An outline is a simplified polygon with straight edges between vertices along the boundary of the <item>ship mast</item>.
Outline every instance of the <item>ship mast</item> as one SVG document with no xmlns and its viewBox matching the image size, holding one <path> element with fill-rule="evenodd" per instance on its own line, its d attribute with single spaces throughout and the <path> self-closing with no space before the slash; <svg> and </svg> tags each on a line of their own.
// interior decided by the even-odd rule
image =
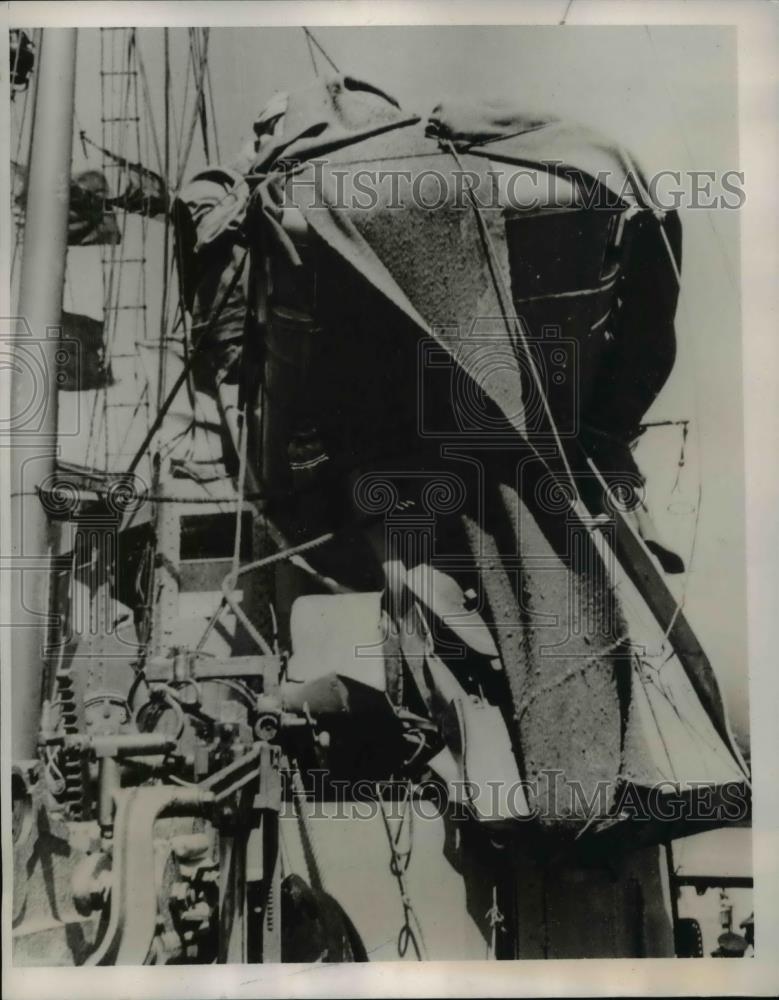
<svg viewBox="0 0 779 1000">
<path fill-rule="evenodd" d="M 60 28 L 41 31 L 36 85 L 18 316 L 15 334 L 11 408 L 12 552 L 17 570 L 12 588 L 12 760 L 19 762 L 36 758 L 48 629 L 52 548 L 51 527 L 47 513 L 36 492 L 54 472 L 57 449 L 57 361 L 67 243 L 77 30 Z"/>
</svg>

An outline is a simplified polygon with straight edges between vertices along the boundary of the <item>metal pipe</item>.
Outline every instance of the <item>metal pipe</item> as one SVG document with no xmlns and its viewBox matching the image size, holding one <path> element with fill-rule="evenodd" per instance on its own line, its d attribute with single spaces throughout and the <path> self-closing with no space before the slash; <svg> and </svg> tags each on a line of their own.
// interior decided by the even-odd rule
<svg viewBox="0 0 779 1000">
<path fill-rule="evenodd" d="M 57 444 L 57 357 L 67 240 L 77 30 L 59 28 L 43 30 L 38 55 L 33 134 L 30 156 L 18 316 L 14 340 L 14 368 L 11 391 L 12 496 L 11 519 L 14 578 L 12 592 L 12 754 L 15 761 L 34 759 L 37 750 L 50 592 L 50 563 L 52 550 L 48 515 L 39 500 L 29 495 L 53 473 Z"/>
<path fill-rule="evenodd" d="M 714 875 L 675 875 L 674 880 L 676 885 L 680 887 L 693 887 L 699 892 L 703 892 L 709 889 L 754 889 L 754 881 L 752 876 Z"/>
<path fill-rule="evenodd" d="M 668 841 L 664 846 L 667 878 L 668 882 L 674 952 L 674 955 L 678 955 L 679 914 L 678 905 L 678 894 L 677 877 L 674 863 L 672 842 Z"/>
<path fill-rule="evenodd" d="M 100 759 L 99 768 L 98 820 L 101 832 L 102 838 L 109 838 L 113 835 L 114 793 L 121 785 L 119 765 L 115 757 L 106 756 Z"/>
</svg>

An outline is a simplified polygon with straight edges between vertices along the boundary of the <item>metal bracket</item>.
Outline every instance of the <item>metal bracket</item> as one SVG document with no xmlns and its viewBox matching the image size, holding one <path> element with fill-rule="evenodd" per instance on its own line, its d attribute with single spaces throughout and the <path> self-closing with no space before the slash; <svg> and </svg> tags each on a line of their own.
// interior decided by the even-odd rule
<svg viewBox="0 0 779 1000">
<path fill-rule="evenodd" d="M 157 888 L 149 873 L 154 871 L 154 823 L 163 816 L 203 814 L 214 803 L 214 794 L 199 787 L 146 786 L 119 790 L 116 794 L 118 807 L 116 813 L 109 922 L 101 943 L 85 964 L 90 966 L 107 965 L 136 965 L 145 963 L 151 947 L 157 923 Z"/>
</svg>

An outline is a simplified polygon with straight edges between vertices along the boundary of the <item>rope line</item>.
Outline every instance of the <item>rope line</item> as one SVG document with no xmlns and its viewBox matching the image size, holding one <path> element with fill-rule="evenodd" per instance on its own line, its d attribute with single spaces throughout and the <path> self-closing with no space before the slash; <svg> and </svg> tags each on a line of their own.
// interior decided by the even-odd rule
<svg viewBox="0 0 779 1000">
<path fill-rule="evenodd" d="M 493 242 L 482 213 L 481 207 L 476 199 L 470 186 L 466 185 L 467 194 L 475 215 L 485 251 L 501 313 L 510 338 L 517 362 L 521 365 L 521 357 L 517 346 L 518 342 L 530 371 L 542 404 L 543 409 L 573 493 L 574 501 L 580 501 L 579 491 L 555 421 L 541 377 L 536 365 L 522 322 L 516 317 L 512 316 L 513 310 L 507 309 L 506 302 L 512 302 L 510 293 L 506 287 Z M 451 140 L 445 140 L 445 145 L 453 157 L 460 172 L 464 175 L 466 170 Z M 534 446 L 529 442 L 535 454 L 541 457 Z"/>
<path fill-rule="evenodd" d="M 336 73 L 340 73 L 340 69 L 336 64 L 313 34 L 308 27 L 303 26 L 303 30 L 310 42 L 314 45 Z"/>
<path fill-rule="evenodd" d="M 181 186 L 191 152 L 194 136 L 198 122 L 201 118 L 201 113 L 206 75 L 206 66 L 208 58 L 209 36 L 209 30 L 204 28 L 203 46 L 200 56 L 200 60 L 197 70 L 195 102 L 185 144 L 179 161 L 176 185 L 177 191 Z M 193 61 L 196 57 L 195 51 L 191 49 Z"/>
<path fill-rule="evenodd" d="M 137 467 L 151 442 L 161 425 L 176 396 L 187 378 L 197 352 L 211 334 L 228 300 L 232 294 L 242 274 L 244 265 L 248 255 L 248 249 L 243 254 L 237 265 L 234 273 L 220 301 L 209 319 L 208 323 L 199 336 L 166 398 L 159 406 L 157 414 L 148 431 L 126 471 L 127 476 L 132 474 Z"/>
<path fill-rule="evenodd" d="M 418 961 L 427 961 L 429 957 L 425 943 L 423 929 L 410 897 L 405 877 L 409 867 L 413 849 L 413 824 L 414 810 L 410 806 L 412 794 L 412 786 L 408 781 L 402 811 L 396 833 L 391 830 L 388 813 L 385 809 L 380 786 L 376 788 L 381 815 L 390 851 L 390 871 L 396 880 L 403 910 L 403 923 L 398 934 L 397 947 L 399 957 L 404 958 L 411 944 Z M 406 829 L 407 845 L 404 850 L 399 848 L 400 839 Z"/>
<path fill-rule="evenodd" d="M 315 55 L 314 48 L 308 33 L 303 28 L 308 51 L 312 64 L 315 76 L 319 79 L 319 70 Z"/>
</svg>

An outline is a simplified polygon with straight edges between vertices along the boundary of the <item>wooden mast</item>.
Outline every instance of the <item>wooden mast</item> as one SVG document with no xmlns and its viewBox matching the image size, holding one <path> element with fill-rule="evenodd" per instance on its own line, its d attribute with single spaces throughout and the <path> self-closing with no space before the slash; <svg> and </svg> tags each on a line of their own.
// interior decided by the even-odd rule
<svg viewBox="0 0 779 1000">
<path fill-rule="evenodd" d="M 49 517 L 36 492 L 54 471 L 57 451 L 57 358 L 67 243 L 77 32 L 75 28 L 42 30 L 38 59 L 19 302 L 14 343 L 11 413 L 11 522 L 14 569 L 12 590 L 12 759 L 17 762 L 36 758 L 48 625 L 52 552 Z"/>
</svg>

